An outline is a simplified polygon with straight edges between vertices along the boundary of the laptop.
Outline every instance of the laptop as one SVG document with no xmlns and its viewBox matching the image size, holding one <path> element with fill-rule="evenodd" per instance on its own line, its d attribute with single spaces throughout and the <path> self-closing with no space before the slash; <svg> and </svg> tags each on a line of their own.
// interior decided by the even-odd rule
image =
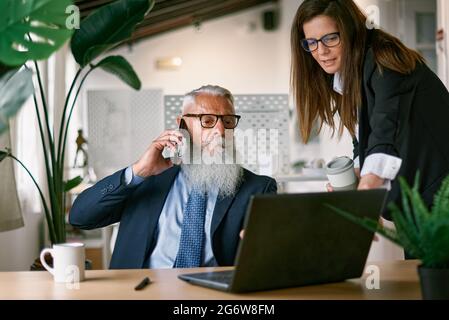
<svg viewBox="0 0 449 320">
<path fill-rule="evenodd" d="M 238 293 L 339 282 L 349 279 L 358 278 L 362 276 L 374 234 L 347 220 L 324 205 L 329 204 L 360 216 L 378 220 L 386 201 L 387 190 L 383 189 L 364 191 L 349 191 L 318 193 L 273 195 L 256 195 L 251 198 L 244 223 L 245 229 L 244 237 L 239 244 L 234 269 L 229 271 L 182 274 L 179 278 L 192 284 L 219 290 Z"/>
</svg>

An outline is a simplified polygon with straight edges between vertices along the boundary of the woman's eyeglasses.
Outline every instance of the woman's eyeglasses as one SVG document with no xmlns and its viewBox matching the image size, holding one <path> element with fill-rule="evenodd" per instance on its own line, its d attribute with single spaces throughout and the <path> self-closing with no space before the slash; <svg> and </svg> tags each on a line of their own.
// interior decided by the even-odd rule
<svg viewBox="0 0 449 320">
<path fill-rule="evenodd" d="M 310 38 L 301 40 L 301 44 L 304 50 L 309 53 L 314 51 L 318 49 L 318 42 L 322 42 L 324 46 L 329 47 L 334 47 L 339 45 L 340 43 L 340 34 L 341 33 L 337 32 L 336 33 L 332 33 L 325 35 L 320 39 Z"/>
<path fill-rule="evenodd" d="M 216 125 L 220 117 L 222 121 L 225 129 L 232 129 L 236 128 L 241 117 L 242 116 L 236 115 L 226 115 L 204 114 L 186 114 L 182 116 L 185 117 L 195 117 L 200 119 L 201 125 L 204 128 L 214 128 Z"/>
</svg>

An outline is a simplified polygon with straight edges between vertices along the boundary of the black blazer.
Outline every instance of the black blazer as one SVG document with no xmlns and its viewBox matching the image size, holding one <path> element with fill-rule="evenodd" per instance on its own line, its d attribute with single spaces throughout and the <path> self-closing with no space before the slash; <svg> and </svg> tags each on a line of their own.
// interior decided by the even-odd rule
<svg viewBox="0 0 449 320">
<path fill-rule="evenodd" d="M 131 187 L 125 186 L 122 182 L 124 170 L 119 171 L 112 175 L 103 179 L 79 195 L 75 201 L 69 215 L 70 224 L 82 229 L 91 229 L 103 227 L 120 221 L 120 227 L 110 265 L 110 269 L 128 269 L 149 268 L 149 258 L 156 244 L 155 236 L 159 218 L 167 196 L 176 177 L 179 172 L 179 167 L 174 167 L 157 176 L 150 177 L 139 185 Z M 267 193 L 276 193 L 277 189 L 276 181 L 268 177 L 256 175 L 248 170 L 244 170 L 243 182 L 235 196 L 217 199 L 212 219 L 211 226 L 212 249 L 217 263 L 222 266 L 233 265 L 239 241 L 239 234 L 242 229 L 247 206 L 252 195 Z"/>
<path fill-rule="evenodd" d="M 382 153 L 398 157 L 403 160 L 398 176 L 403 176 L 412 186 L 417 170 L 421 173 L 420 191 L 426 204 L 430 206 L 433 202 L 434 195 L 439 188 L 442 181 L 449 173 L 449 92 L 437 76 L 424 64 L 419 64 L 414 72 L 409 75 L 403 75 L 385 68 L 380 72 L 376 65 L 372 48 L 368 47 L 365 58 L 363 76 L 363 100 L 359 115 L 359 133 L 358 142 L 354 139 L 354 157 L 359 156 L 361 168 L 367 156 L 377 153 Z M 388 198 L 389 202 L 393 201 L 400 205 L 400 188 L 398 179 L 394 179 Z M 387 208 L 384 213 L 384 218 L 391 219 Z"/>
</svg>

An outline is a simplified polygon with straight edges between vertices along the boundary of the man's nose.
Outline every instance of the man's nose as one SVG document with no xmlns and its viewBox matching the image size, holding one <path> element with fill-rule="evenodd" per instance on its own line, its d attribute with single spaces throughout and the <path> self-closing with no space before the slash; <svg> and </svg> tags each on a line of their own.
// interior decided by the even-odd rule
<svg viewBox="0 0 449 320">
<path fill-rule="evenodd" d="M 214 128 L 214 131 L 218 132 L 221 135 L 219 136 L 224 136 L 225 130 L 224 124 L 222 118 L 218 118 L 217 122 Z"/>
</svg>

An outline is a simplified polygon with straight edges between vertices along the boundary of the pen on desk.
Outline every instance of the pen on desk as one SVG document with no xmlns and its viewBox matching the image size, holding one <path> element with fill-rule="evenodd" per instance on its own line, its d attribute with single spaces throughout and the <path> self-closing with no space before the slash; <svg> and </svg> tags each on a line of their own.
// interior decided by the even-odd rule
<svg viewBox="0 0 449 320">
<path fill-rule="evenodd" d="M 141 290 L 145 288 L 151 281 L 148 277 L 145 277 L 135 288 L 135 290 Z"/>
</svg>

